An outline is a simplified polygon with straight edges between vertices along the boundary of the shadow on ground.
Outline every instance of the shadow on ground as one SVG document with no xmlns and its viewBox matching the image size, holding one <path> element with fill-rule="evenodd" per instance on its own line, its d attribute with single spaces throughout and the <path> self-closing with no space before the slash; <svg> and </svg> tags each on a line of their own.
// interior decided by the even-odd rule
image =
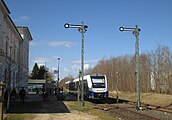
<svg viewBox="0 0 172 120">
<path fill-rule="evenodd" d="M 15 103 L 11 105 L 8 113 L 18 113 L 16 114 L 31 113 L 39 114 L 46 113 L 44 114 L 53 113 L 70 113 L 70 112 L 66 106 L 63 102 L 64 101 L 57 100 L 56 96 L 52 95 L 49 96 L 47 101 L 45 103 L 43 100 L 42 95 L 28 95 L 26 99 L 24 104 L 20 103 L 20 102 L 18 98 Z"/>
<path fill-rule="evenodd" d="M 101 99 L 91 99 L 87 101 L 97 104 L 116 104 L 117 103 L 117 99 L 115 98 L 105 98 Z M 125 103 L 129 101 L 126 100 L 118 99 L 118 103 Z"/>
</svg>

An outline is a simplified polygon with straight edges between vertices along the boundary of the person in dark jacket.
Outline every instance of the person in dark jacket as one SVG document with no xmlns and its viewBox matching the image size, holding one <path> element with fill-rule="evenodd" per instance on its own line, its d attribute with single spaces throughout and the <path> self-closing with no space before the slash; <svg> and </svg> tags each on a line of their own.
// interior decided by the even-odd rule
<svg viewBox="0 0 172 120">
<path fill-rule="evenodd" d="M 10 100 L 13 102 L 15 102 L 16 96 L 16 91 L 14 87 L 10 94 Z"/>
<path fill-rule="evenodd" d="M 19 93 L 20 97 L 21 104 L 22 102 L 24 105 L 24 103 L 26 92 L 23 86 Z"/>
<path fill-rule="evenodd" d="M 7 108 L 8 98 L 9 90 L 7 88 L 4 93 L 4 108 L 6 109 Z"/>
</svg>

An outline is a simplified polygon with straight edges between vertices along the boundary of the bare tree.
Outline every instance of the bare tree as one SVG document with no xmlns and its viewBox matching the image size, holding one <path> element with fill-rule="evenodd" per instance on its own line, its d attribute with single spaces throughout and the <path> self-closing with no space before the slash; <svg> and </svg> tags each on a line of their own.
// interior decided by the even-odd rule
<svg viewBox="0 0 172 120">
<path fill-rule="evenodd" d="M 172 90 L 169 88 L 172 88 L 172 55 L 168 47 L 160 46 L 154 50 L 153 49 L 151 53 L 147 52 L 148 53 L 143 53 L 139 56 L 140 66 L 140 77 L 141 91 L 144 92 L 148 92 L 146 93 L 153 91 L 159 93 L 168 93 L 172 94 Z M 116 72 L 118 71 L 120 74 L 118 84 L 118 89 L 122 91 L 128 91 L 135 92 L 136 90 L 135 68 L 135 56 L 124 55 L 126 56 L 112 57 L 109 59 L 105 60 L 105 59 L 100 60 L 96 66 L 92 69 L 92 73 L 95 73 L 106 74 L 108 78 L 108 85 L 110 90 L 114 90 L 116 89 L 117 79 Z"/>
</svg>

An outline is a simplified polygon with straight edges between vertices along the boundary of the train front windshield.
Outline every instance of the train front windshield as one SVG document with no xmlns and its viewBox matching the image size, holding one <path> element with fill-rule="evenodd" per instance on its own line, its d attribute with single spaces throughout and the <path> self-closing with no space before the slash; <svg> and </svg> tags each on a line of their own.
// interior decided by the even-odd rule
<svg viewBox="0 0 172 120">
<path fill-rule="evenodd" d="M 93 88 L 105 88 L 105 77 L 103 76 L 95 76 L 93 77 L 94 76 L 91 77 Z"/>
</svg>

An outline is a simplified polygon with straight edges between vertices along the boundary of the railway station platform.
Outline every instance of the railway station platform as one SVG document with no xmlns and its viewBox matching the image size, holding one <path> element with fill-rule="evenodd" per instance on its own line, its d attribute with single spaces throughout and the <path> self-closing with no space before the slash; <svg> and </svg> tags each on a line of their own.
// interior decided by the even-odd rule
<svg viewBox="0 0 172 120">
<path fill-rule="evenodd" d="M 16 113 L 20 114 L 21 112 L 21 114 L 26 113 L 38 113 L 36 114 L 41 113 L 68 113 L 70 112 L 66 106 L 63 102 L 62 100 L 58 100 L 56 96 L 57 95 L 48 95 L 48 99 L 47 101 L 43 101 L 43 96 L 39 94 L 34 94 L 36 95 L 27 95 L 26 100 L 25 98 L 25 103 L 23 104 L 21 103 L 19 98 L 17 98 L 15 102 L 10 104 L 10 107 L 8 113 Z"/>
</svg>

